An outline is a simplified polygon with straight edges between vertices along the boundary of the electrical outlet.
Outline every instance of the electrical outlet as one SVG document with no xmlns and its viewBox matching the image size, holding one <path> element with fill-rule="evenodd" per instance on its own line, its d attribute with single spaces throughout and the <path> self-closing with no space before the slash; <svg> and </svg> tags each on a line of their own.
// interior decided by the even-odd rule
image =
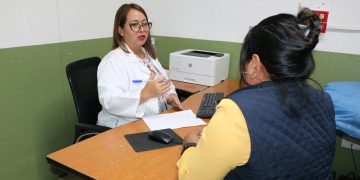
<svg viewBox="0 0 360 180">
<path fill-rule="evenodd" d="M 356 144 L 352 142 L 348 141 L 344 139 L 342 139 L 341 146 L 345 148 L 353 149 L 354 150 L 360 150 L 360 145 L 358 144 Z"/>
<path fill-rule="evenodd" d="M 155 45 L 155 38 L 153 37 L 151 37 L 151 43 L 154 47 Z"/>
</svg>

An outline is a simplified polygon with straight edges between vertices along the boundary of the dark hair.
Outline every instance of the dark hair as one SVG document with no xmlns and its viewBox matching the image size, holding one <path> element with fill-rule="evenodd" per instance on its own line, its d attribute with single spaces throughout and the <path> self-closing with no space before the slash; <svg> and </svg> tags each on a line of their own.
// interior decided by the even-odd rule
<svg viewBox="0 0 360 180">
<path fill-rule="evenodd" d="M 117 12 L 115 16 L 113 34 L 113 40 L 112 49 L 115 49 L 119 47 L 125 52 L 129 53 L 129 51 L 123 41 L 123 37 L 118 33 L 118 28 L 119 26 L 123 28 L 125 27 L 125 25 L 127 18 L 128 12 L 132 9 L 134 9 L 140 11 L 145 17 L 148 22 L 148 18 L 146 13 L 144 9 L 140 6 L 136 4 L 130 3 L 132 4 L 123 4 L 117 11 Z M 150 31 L 149 34 L 148 38 L 143 46 L 145 50 L 149 53 L 150 56 L 155 59 L 156 58 L 156 54 L 155 50 L 152 46 L 150 36 L 151 38 Z"/>
<path fill-rule="evenodd" d="M 263 64 L 269 75 L 270 80 L 276 83 L 280 93 L 284 93 L 279 97 L 282 102 L 288 103 L 287 95 L 287 87 L 284 83 L 289 80 L 295 80 L 302 90 L 306 86 L 306 81 L 314 70 L 315 66 L 312 52 L 318 42 L 321 26 L 319 17 L 309 9 L 305 8 L 299 12 L 297 17 L 289 14 L 280 14 L 269 17 L 263 20 L 249 31 L 245 38 L 241 51 L 240 60 L 240 64 L 241 82 L 244 83 L 245 81 L 243 73 L 244 71 L 245 65 L 249 63 L 253 54 L 257 54 L 260 58 L 261 63 Z M 287 104 L 288 109 L 295 115 L 297 116 L 296 110 L 293 110 L 291 105 Z M 308 99 L 304 92 L 305 99 Z"/>
</svg>

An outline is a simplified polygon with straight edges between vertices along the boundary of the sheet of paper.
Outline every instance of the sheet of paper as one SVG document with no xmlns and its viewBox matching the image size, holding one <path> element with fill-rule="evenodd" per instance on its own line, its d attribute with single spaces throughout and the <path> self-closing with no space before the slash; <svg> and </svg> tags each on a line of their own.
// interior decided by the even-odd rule
<svg viewBox="0 0 360 180">
<path fill-rule="evenodd" d="M 173 113 L 161 114 L 151 116 L 147 116 L 143 117 L 143 119 L 151 131 L 156 130 L 169 128 L 174 129 L 184 127 L 186 127 L 202 125 L 206 124 L 204 121 L 199 118 L 196 118 L 196 115 L 190 110 L 186 110 L 177 112 Z"/>
</svg>

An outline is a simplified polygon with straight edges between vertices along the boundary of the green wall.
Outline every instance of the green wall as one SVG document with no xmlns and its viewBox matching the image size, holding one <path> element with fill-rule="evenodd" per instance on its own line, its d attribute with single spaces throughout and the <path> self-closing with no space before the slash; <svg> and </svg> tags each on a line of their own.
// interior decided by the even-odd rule
<svg viewBox="0 0 360 180">
<path fill-rule="evenodd" d="M 68 84 L 65 73 L 65 66 L 70 62 L 90 56 L 98 56 L 102 57 L 111 49 L 111 38 L 52 44 L 4 49 L 0 49 L 0 81 L 1 85 L 0 92 L 1 97 L 0 106 L 1 111 L 0 116 L 2 123 L 0 130 L 0 179 L 32 179 L 41 180 L 56 179 L 53 169 L 48 165 L 45 159 L 46 155 L 71 144 L 73 139 L 76 116 L 71 93 Z M 158 55 L 160 60 L 164 66 L 168 66 L 169 53 L 189 48 L 231 53 L 229 78 L 238 78 L 238 62 L 241 43 L 236 43 L 179 38 L 155 36 Z M 323 85 L 332 81 L 360 80 L 360 55 L 355 55 L 324 52 L 315 52 L 315 56 L 317 67 L 313 77 Z M 338 137 L 336 155 L 334 165 L 339 174 L 344 174 L 354 170 L 350 150 L 339 147 L 340 139 Z M 355 156 L 360 163 L 360 152 L 355 152 Z"/>
<path fill-rule="evenodd" d="M 65 65 L 74 60 L 90 56 L 102 56 L 111 48 L 109 39 L 92 40 L 64 43 L 5 49 L 0 49 L 0 81 L 1 85 L 0 92 L 1 99 L 0 104 L 1 111 L 0 116 L 1 123 L 0 130 L 0 179 L 14 180 L 25 179 L 43 180 L 56 179 L 45 159 L 46 155 L 54 151 L 70 145 L 73 139 L 76 116 L 70 89 L 65 74 Z"/>
</svg>

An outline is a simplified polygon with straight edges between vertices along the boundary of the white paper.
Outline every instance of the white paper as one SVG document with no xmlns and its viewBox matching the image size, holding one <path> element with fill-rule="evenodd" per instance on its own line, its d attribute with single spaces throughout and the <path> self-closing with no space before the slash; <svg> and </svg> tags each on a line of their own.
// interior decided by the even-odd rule
<svg viewBox="0 0 360 180">
<path fill-rule="evenodd" d="M 183 110 L 185 111 L 173 112 L 175 113 L 160 114 L 151 116 L 147 116 L 143 117 L 143 119 L 151 131 L 156 130 L 164 129 L 168 128 L 173 129 L 184 127 L 186 127 L 202 125 L 206 124 L 204 121 L 199 118 L 196 118 L 196 115 L 190 110 Z"/>
</svg>

